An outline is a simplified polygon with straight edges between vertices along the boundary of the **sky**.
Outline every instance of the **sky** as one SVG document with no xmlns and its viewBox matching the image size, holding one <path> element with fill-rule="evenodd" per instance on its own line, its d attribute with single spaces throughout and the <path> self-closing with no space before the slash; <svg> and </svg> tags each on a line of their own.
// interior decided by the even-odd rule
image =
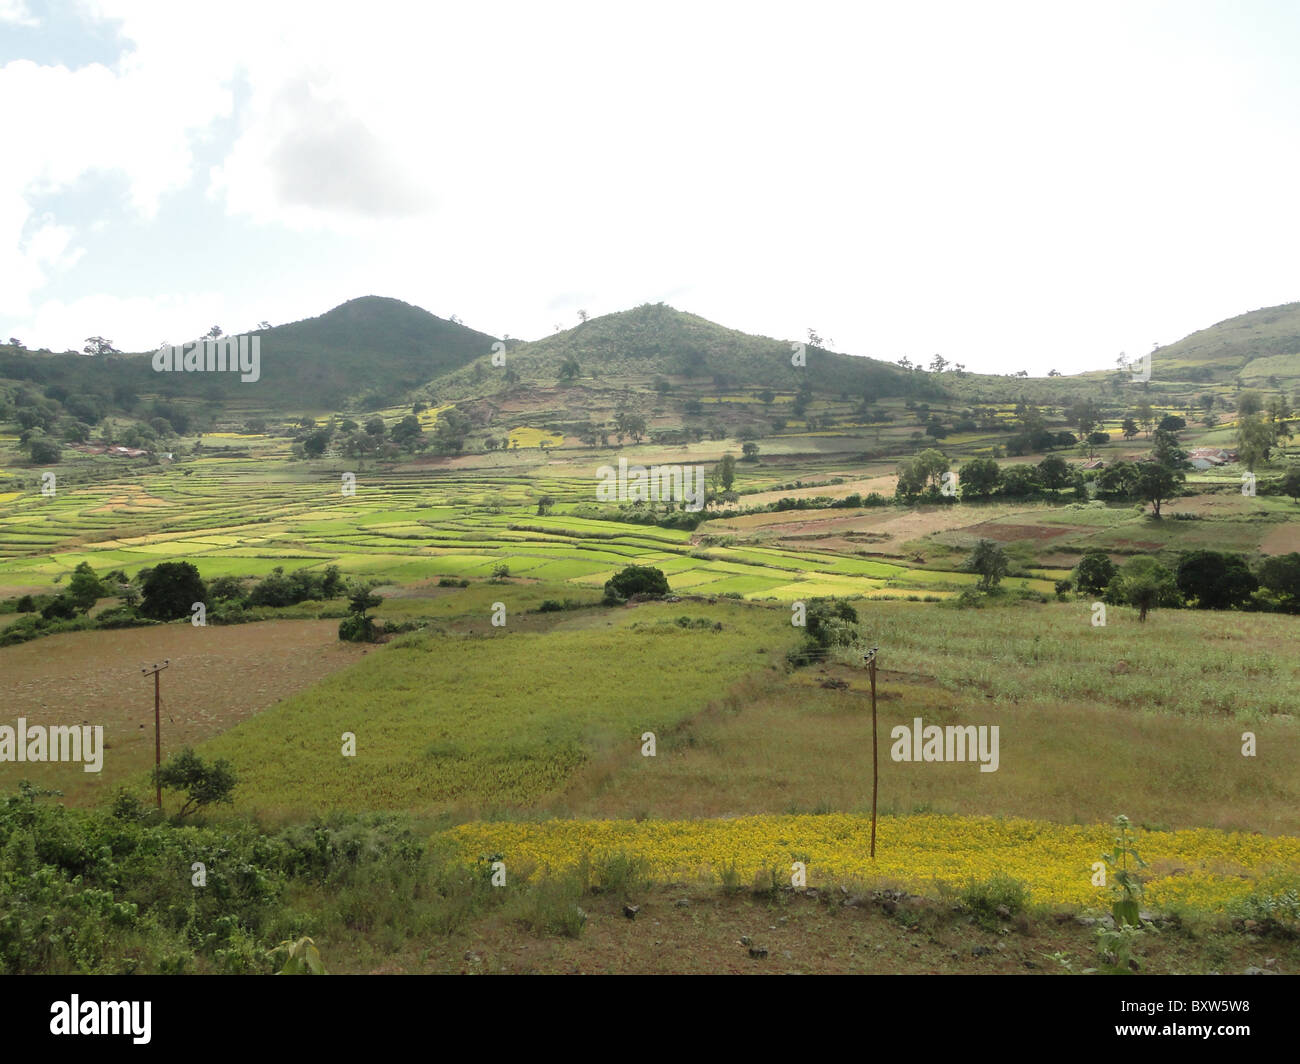
<svg viewBox="0 0 1300 1064">
<path fill-rule="evenodd" d="M 90 335 L 137 352 L 196 338 L 216 323 L 231 334 L 314 316 L 359 295 L 392 296 L 494 335 L 536 339 L 598 315 L 660 301 L 739 330 L 795 341 L 814 329 L 833 349 L 891 360 L 944 358 L 983 373 L 1107 368 L 1238 313 L 1300 299 L 1300 4 L 1288 2 L 869 2 L 390 3 L 0 1 L 0 334 L 35 348 L 80 350 Z"/>
</svg>

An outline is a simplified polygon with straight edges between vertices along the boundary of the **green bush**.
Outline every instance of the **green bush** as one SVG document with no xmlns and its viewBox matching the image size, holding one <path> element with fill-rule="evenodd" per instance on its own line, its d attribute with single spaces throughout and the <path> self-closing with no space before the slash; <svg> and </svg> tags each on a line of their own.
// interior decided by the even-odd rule
<svg viewBox="0 0 1300 1064">
<path fill-rule="evenodd" d="M 961 902 L 979 925 L 987 930 L 996 930 L 1001 920 L 1024 911 L 1028 900 L 1028 892 L 1023 882 L 999 873 L 988 880 L 969 884 L 961 893 Z"/>
<path fill-rule="evenodd" d="M 604 586 L 604 603 L 608 605 L 621 604 L 636 595 L 651 597 L 663 597 L 670 593 L 667 577 L 660 569 L 649 566 L 629 565 L 607 581 Z"/>
</svg>

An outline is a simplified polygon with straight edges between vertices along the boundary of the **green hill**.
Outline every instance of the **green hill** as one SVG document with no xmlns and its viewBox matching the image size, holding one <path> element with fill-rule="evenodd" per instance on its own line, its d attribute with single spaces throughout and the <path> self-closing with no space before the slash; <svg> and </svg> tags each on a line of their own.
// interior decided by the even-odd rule
<svg viewBox="0 0 1300 1064">
<path fill-rule="evenodd" d="M 740 332 L 659 303 L 594 318 L 576 327 L 533 342 L 511 342 L 506 360 L 523 384 L 555 384 L 569 359 L 577 363 L 579 381 L 602 387 L 644 387 L 657 376 L 698 383 L 712 389 L 768 388 L 787 391 L 796 390 L 806 383 L 816 393 L 882 396 L 939 392 L 936 386 L 922 375 L 909 374 L 890 364 L 869 358 L 844 355 L 809 346 Z M 457 398 L 505 388 L 504 375 L 486 358 L 437 382 L 438 394 Z M 798 353 L 805 359 L 802 367 L 791 362 Z"/>
<path fill-rule="evenodd" d="M 152 367 L 153 352 L 94 358 L 73 353 L 47 354 L 0 347 L 0 378 L 34 384 L 48 395 L 97 397 L 102 405 L 128 409 L 138 397 L 204 400 L 224 407 L 268 412 L 379 406 L 395 400 L 435 377 L 456 369 L 491 351 L 495 338 L 395 299 L 371 296 L 351 300 L 320 316 L 260 331 L 260 380 L 242 383 L 234 373 L 156 373 Z"/>
<path fill-rule="evenodd" d="M 1153 372 L 1171 380 L 1229 382 L 1239 379 L 1248 384 L 1266 383 L 1271 376 L 1283 380 L 1300 378 L 1300 302 L 1257 310 L 1231 318 L 1194 333 L 1175 343 L 1158 349 L 1153 353 Z"/>
</svg>

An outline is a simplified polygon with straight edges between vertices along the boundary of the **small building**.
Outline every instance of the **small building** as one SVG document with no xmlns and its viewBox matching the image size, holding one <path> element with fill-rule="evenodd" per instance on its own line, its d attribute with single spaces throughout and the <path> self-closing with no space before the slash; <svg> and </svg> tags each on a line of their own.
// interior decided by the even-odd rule
<svg viewBox="0 0 1300 1064">
<path fill-rule="evenodd" d="M 1102 459 L 1096 458 L 1082 464 L 1081 469 L 1084 470 L 1096 470 L 1104 467 L 1104 463 Z"/>
</svg>

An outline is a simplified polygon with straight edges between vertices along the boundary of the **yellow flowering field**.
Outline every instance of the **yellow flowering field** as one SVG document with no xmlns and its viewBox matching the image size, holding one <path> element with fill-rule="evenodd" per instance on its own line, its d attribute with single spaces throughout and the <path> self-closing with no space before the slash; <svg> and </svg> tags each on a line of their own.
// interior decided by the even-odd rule
<svg viewBox="0 0 1300 1064">
<path fill-rule="evenodd" d="M 511 446 L 517 445 L 521 448 L 539 447 L 544 441 L 548 447 L 557 447 L 562 444 L 564 439 L 562 435 L 545 430 L 526 426 L 522 426 L 510 430 L 509 437 Z"/>
<path fill-rule="evenodd" d="M 654 879 L 663 881 L 713 877 L 733 865 L 744 884 L 764 869 L 779 869 L 787 876 L 794 861 L 806 862 L 808 886 L 830 887 L 844 880 L 883 881 L 932 895 L 941 883 L 958 889 L 1001 873 L 1024 882 L 1034 903 L 1085 907 L 1109 904 L 1109 890 L 1092 885 L 1094 863 L 1110 850 L 1115 830 L 1111 825 L 1070 826 L 1022 819 L 920 815 L 880 818 L 875 861 L 869 857 L 870 818 L 858 814 L 750 816 L 745 818 L 689 821 L 557 820 L 539 823 L 474 822 L 450 830 L 445 837 L 463 859 L 471 862 L 486 854 L 501 854 L 507 865 L 558 874 L 577 866 L 583 857 L 622 854 L 646 861 Z M 1215 913 L 1273 878 L 1300 875 L 1300 839 L 1196 829 L 1169 832 L 1136 830 L 1133 844 L 1146 862 L 1144 906 L 1158 908 L 1174 904 Z"/>
</svg>

